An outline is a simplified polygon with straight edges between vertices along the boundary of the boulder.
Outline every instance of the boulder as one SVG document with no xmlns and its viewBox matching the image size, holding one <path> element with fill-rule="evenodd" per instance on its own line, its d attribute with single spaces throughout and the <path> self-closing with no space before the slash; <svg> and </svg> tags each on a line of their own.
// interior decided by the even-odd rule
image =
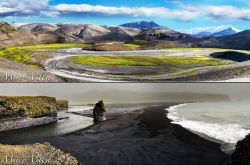
<svg viewBox="0 0 250 165">
<path fill-rule="evenodd" d="M 93 110 L 93 116 L 95 124 L 97 122 L 104 121 L 106 119 L 105 116 L 105 111 L 106 113 L 105 107 L 103 101 L 99 101 L 99 102 L 95 104 L 95 106 Z"/>
<path fill-rule="evenodd" d="M 68 101 L 66 100 L 58 100 L 56 101 L 58 110 L 68 110 Z"/>
</svg>

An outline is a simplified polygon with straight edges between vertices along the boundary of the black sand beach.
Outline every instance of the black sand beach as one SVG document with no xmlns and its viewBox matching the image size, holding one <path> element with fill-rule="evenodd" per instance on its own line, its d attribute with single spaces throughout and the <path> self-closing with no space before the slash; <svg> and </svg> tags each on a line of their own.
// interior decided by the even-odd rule
<svg viewBox="0 0 250 165">
<path fill-rule="evenodd" d="M 38 142 L 48 142 L 60 149 L 75 156 L 82 164 L 87 165 L 169 165 L 216 165 L 223 164 L 230 156 L 221 151 L 219 144 L 206 140 L 192 133 L 178 125 L 170 124 L 171 120 L 166 117 L 167 112 L 163 109 L 175 104 L 170 104 L 149 107 L 124 114 L 111 114 L 107 116 L 108 120 L 90 127 L 89 128 L 62 136 L 52 137 L 24 142 L 21 143 L 24 144 Z"/>
</svg>

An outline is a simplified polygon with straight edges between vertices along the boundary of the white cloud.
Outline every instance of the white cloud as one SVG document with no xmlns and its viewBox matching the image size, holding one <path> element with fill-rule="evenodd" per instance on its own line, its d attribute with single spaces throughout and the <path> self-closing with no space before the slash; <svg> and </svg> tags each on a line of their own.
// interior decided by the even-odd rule
<svg viewBox="0 0 250 165">
<path fill-rule="evenodd" d="M 166 17 L 170 17 L 177 18 L 183 20 L 188 20 L 193 18 L 197 16 L 195 13 L 188 10 L 171 10 L 167 8 L 163 7 L 156 7 L 152 8 L 144 7 L 117 7 L 99 6 L 101 5 L 94 6 L 86 4 L 79 5 L 73 4 L 58 4 L 60 5 L 53 6 L 52 9 L 59 12 L 66 13 L 83 13 L 81 14 L 90 13 L 97 13 L 111 15 L 123 15 L 140 16 L 153 17 L 151 16 Z"/>
<path fill-rule="evenodd" d="M 205 10 L 206 10 L 206 13 L 208 16 L 209 17 L 220 19 L 231 19 L 246 20 L 250 20 L 250 9 L 238 8 L 239 7 L 229 6 L 207 6 Z"/>
<path fill-rule="evenodd" d="M 167 7 L 113 7 L 97 5 L 79 4 L 60 4 L 53 6 L 49 6 L 49 0 L 0 0 L 0 17 L 21 16 L 43 16 L 54 17 L 59 16 L 63 14 L 69 15 L 80 14 L 84 15 L 89 14 L 115 15 L 127 15 L 137 17 L 153 17 L 172 18 L 187 21 L 195 19 L 200 17 L 204 18 L 225 19 L 250 20 L 250 9 L 246 8 L 240 8 L 233 6 L 197 6 L 185 4 L 179 0 L 172 0 L 176 7 L 175 9 L 171 9 Z"/>
<path fill-rule="evenodd" d="M 51 0 L 39 0 L 41 1 L 35 0 L 1 0 L 0 3 L 0 16 L 25 16 L 42 15 L 46 15 L 55 16 L 55 12 L 49 10 L 49 7 L 48 2 Z"/>
</svg>

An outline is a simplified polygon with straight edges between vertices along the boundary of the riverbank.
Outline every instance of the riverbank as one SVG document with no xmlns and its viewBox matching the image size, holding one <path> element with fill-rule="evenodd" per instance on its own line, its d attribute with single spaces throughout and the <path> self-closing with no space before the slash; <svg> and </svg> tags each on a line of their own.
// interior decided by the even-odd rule
<svg viewBox="0 0 250 165">
<path fill-rule="evenodd" d="M 54 146 L 64 151 L 73 155 L 80 162 L 87 165 L 125 164 L 164 164 L 179 165 L 183 164 L 188 165 L 203 164 L 207 165 L 222 164 L 230 157 L 221 151 L 219 144 L 206 140 L 197 135 L 192 133 L 178 125 L 171 124 L 171 120 L 166 117 L 166 112 L 164 109 L 175 104 L 175 103 L 157 106 L 150 106 L 126 113 L 114 114 L 108 114 L 106 121 L 79 131 L 65 135 L 26 141 L 21 142 L 20 144 L 30 144 L 38 142 L 48 142 Z"/>
</svg>

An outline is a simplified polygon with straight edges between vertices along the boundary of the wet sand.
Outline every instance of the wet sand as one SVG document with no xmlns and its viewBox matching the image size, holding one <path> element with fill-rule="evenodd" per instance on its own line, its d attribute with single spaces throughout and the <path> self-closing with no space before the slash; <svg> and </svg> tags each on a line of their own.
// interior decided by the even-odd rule
<svg viewBox="0 0 250 165">
<path fill-rule="evenodd" d="M 37 142 L 48 142 L 60 149 L 75 156 L 83 165 L 110 165 L 114 164 L 125 165 L 198 165 L 215 165 L 223 164 L 230 156 L 220 151 L 220 144 L 206 140 L 195 134 L 194 134 L 178 125 L 170 124 L 171 120 L 167 119 L 165 108 L 166 108 L 175 104 L 169 104 L 158 106 L 153 106 L 130 112 L 123 114 L 109 114 L 106 121 L 92 126 L 86 129 L 65 135 L 40 139 L 20 143 L 23 144 L 27 144 Z"/>
</svg>

